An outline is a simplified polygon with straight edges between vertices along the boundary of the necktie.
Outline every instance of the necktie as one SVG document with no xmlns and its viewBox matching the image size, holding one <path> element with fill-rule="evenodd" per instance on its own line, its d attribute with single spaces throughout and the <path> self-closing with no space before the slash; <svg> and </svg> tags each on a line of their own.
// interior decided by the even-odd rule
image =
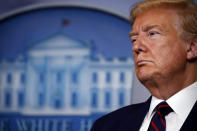
<svg viewBox="0 0 197 131">
<path fill-rule="evenodd" d="M 165 131 L 166 129 L 166 125 L 165 116 L 171 112 L 173 111 L 169 105 L 164 101 L 160 103 L 160 105 L 159 103 L 155 109 L 156 111 L 152 119 L 151 120 L 148 130 L 149 131 Z"/>
</svg>

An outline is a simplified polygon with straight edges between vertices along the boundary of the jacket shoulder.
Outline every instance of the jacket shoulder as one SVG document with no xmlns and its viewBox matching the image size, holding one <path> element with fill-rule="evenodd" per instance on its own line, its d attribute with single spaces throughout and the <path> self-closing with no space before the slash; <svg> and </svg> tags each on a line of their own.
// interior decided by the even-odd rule
<svg viewBox="0 0 197 131">
<path fill-rule="evenodd" d="M 117 119 L 118 119 L 118 120 L 122 117 L 126 118 L 124 117 L 128 116 L 128 112 L 129 114 L 134 112 L 135 113 L 140 107 L 141 109 L 141 106 L 145 103 L 137 103 L 139 104 L 135 104 L 123 107 L 119 109 L 105 115 L 98 119 L 98 121 L 107 121 L 111 119 L 113 119 L 113 121 Z"/>
<path fill-rule="evenodd" d="M 135 118 L 136 115 L 137 117 L 138 112 L 142 109 L 145 103 L 138 103 L 140 104 L 135 104 L 124 107 L 114 111 L 108 114 L 107 114 L 96 120 L 91 130 L 92 131 L 108 131 L 117 130 L 118 126 L 120 126 L 120 123 L 126 123 L 127 121 Z M 112 129 L 112 128 L 116 128 L 117 129 Z"/>
</svg>

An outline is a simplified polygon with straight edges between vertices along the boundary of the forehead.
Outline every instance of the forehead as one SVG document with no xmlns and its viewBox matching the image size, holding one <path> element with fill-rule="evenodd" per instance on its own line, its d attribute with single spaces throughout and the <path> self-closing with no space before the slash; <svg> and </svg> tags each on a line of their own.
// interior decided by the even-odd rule
<svg viewBox="0 0 197 131">
<path fill-rule="evenodd" d="M 166 30 L 167 29 L 174 28 L 174 27 L 176 28 L 179 24 L 179 20 L 178 16 L 175 11 L 171 10 L 163 9 L 151 9 L 147 11 L 145 11 L 137 16 L 135 20 L 133 25 L 132 30 L 141 30 L 145 28 L 147 28 L 147 26 L 154 26 L 158 28 L 162 28 Z"/>
</svg>

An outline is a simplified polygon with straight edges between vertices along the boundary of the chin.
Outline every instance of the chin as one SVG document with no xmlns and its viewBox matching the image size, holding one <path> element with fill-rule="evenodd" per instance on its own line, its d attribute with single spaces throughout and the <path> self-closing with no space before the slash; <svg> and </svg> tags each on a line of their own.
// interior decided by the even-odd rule
<svg viewBox="0 0 197 131">
<path fill-rule="evenodd" d="M 142 84 L 145 84 L 146 82 L 151 80 L 151 78 L 147 76 L 137 76 L 139 80 Z"/>
<path fill-rule="evenodd" d="M 142 84 L 144 84 L 148 81 L 152 81 L 154 77 L 153 78 L 154 74 L 154 73 L 147 70 L 142 71 L 140 70 L 141 71 L 136 71 L 136 74 L 139 80 Z"/>
</svg>

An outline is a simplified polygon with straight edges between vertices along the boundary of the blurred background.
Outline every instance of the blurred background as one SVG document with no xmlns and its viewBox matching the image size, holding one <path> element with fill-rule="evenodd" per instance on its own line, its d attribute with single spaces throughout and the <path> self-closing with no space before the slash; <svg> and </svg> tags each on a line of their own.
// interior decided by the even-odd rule
<svg viewBox="0 0 197 131">
<path fill-rule="evenodd" d="M 14 10 L 23 7 L 40 4 L 52 4 L 59 3 L 74 4 L 78 4 L 88 6 L 98 7 L 102 8 L 119 13 L 123 15 L 123 16 L 128 18 L 129 14 L 129 11 L 132 4 L 139 0 L 104 0 L 8 0 L 6 1 L 0 1 L 0 14 L 6 13 Z"/>
<path fill-rule="evenodd" d="M 127 105 L 145 101 L 149 96 L 148 92 L 138 81 L 135 75 L 132 53 L 132 45 L 127 35 L 131 29 L 129 22 L 129 13 L 132 6 L 138 0 L 46 0 L 8 0 L 6 1 L 0 1 L 0 117 L 0 130 L 4 131 L 11 130 L 49 130 L 54 131 L 58 130 L 71 131 L 88 131 L 95 119 L 107 113 Z"/>
</svg>

